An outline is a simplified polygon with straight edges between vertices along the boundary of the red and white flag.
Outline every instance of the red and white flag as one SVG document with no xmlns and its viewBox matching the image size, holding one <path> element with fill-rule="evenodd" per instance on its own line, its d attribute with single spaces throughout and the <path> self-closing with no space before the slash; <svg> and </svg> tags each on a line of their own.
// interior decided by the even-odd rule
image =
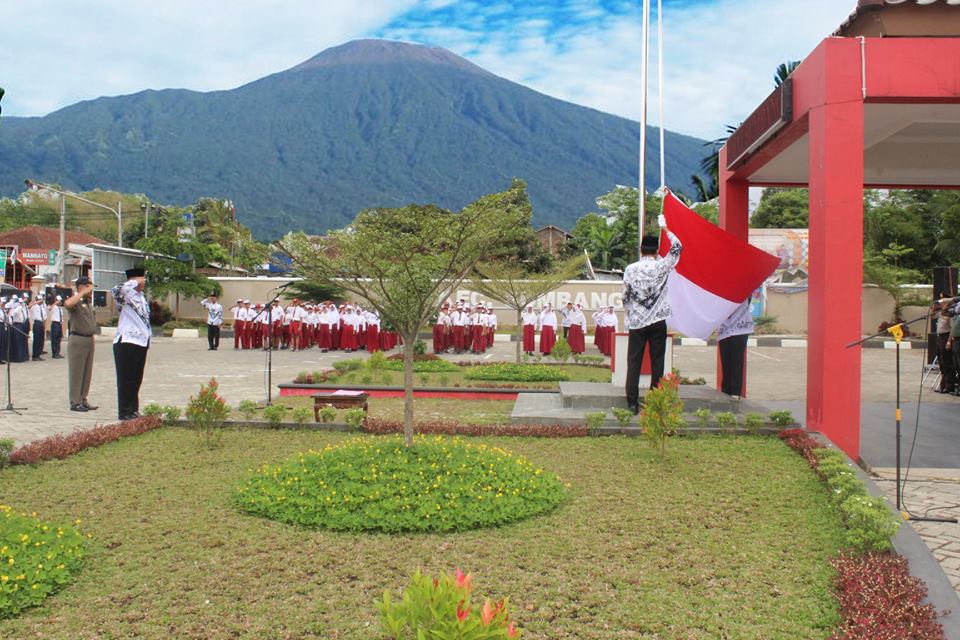
<svg viewBox="0 0 960 640">
<path fill-rule="evenodd" d="M 667 295 L 672 311 L 668 324 L 670 328 L 687 336 L 707 339 L 739 305 L 751 295 L 774 271 L 779 263 L 779 259 L 741 240 L 698 215 L 668 191 L 664 197 L 663 211 L 668 227 L 679 239 L 683 248 L 679 263 L 669 277 Z M 670 243 L 665 235 L 661 238 L 660 254 L 666 256 Z"/>
</svg>

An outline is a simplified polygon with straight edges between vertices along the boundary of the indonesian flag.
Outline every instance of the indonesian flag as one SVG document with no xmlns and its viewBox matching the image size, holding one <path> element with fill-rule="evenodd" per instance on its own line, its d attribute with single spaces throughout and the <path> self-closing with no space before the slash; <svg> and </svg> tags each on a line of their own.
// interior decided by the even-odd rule
<svg viewBox="0 0 960 640">
<path fill-rule="evenodd" d="M 663 211 L 669 230 L 675 234 L 682 244 L 682 253 L 676 269 L 669 275 L 667 297 L 672 309 L 668 324 L 670 328 L 687 336 L 707 339 L 740 304 L 749 297 L 774 271 L 779 263 L 779 259 L 739 239 L 698 215 L 667 190 L 663 204 Z M 666 255 L 671 244 L 664 233 L 661 238 L 659 255 Z"/>
</svg>

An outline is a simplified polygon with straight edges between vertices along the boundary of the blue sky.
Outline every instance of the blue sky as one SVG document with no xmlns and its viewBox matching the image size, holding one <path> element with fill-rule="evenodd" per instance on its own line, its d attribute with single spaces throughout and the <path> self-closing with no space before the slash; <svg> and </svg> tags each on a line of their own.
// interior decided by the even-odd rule
<svg viewBox="0 0 960 640">
<path fill-rule="evenodd" d="M 295 65 L 324 49 L 357 38 L 380 37 L 442 46 L 501 76 L 559 98 L 638 120 L 639 114 L 641 0 L 287 0 L 278 4 L 257 0 L 83 0 L 1 0 L 0 15 L 0 85 L 8 91 L 3 103 L 4 115 L 39 116 L 84 99 L 174 87 L 206 91 L 231 88 Z M 724 134 L 724 124 L 740 122 L 771 90 L 773 70 L 782 61 L 802 58 L 850 13 L 856 0 L 664 0 L 666 88 L 665 126 L 679 132 L 709 138 Z"/>
</svg>

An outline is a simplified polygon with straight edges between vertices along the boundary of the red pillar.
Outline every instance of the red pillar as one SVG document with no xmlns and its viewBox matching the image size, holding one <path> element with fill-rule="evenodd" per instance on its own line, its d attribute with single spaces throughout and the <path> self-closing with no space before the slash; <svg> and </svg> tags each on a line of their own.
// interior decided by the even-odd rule
<svg viewBox="0 0 960 640">
<path fill-rule="evenodd" d="M 727 149 L 725 145 L 719 152 L 719 226 L 738 238 L 745 241 L 749 240 L 749 184 L 744 180 L 735 178 L 733 172 L 726 170 L 727 158 Z M 720 389 L 722 382 L 722 371 L 718 349 L 717 356 L 717 389 Z M 745 356 L 743 382 L 740 396 L 746 397 L 747 381 L 746 354 Z"/>
<path fill-rule="evenodd" d="M 821 432 L 856 461 L 859 457 L 861 364 L 859 347 L 847 349 L 846 345 L 861 338 L 863 232 L 864 108 L 859 91 L 859 77 L 847 70 L 859 68 L 859 58 L 844 60 L 842 54 L 829 69 L 837 71 L 826 83 L 826 103 L 809 111 L 809 138 L 810 236 L 806 428 Z"/>
</svg>

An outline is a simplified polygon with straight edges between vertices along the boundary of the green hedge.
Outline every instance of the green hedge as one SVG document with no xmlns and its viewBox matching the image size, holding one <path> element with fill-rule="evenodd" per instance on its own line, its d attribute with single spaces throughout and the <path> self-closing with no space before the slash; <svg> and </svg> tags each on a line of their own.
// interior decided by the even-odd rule
<svg viewBox="0 0 960 640">
<path fill-rule="evenodd" d="M 559 367 L 543 365 L 499 363 L 495 364 L 474 366 L 466 370 L 464 378 L 470 380 L 508 381 L 525 382 L 541 382 L 566 381 L 570 379 L 569 375 Z"/>
<path fill-rule="evenodd" d="M 456 372 L 460 370 L 457 365 L 445 360 L 440 359 L 438 360 L 429 360 L 415 361 L 413 364 L 413 372 L 418 373 L 427 373 Z M 380 368 L 385 370 L 396 371 L 404 371 L 404 364 L 402 360 L 386 360 Z"/>
</svg>

